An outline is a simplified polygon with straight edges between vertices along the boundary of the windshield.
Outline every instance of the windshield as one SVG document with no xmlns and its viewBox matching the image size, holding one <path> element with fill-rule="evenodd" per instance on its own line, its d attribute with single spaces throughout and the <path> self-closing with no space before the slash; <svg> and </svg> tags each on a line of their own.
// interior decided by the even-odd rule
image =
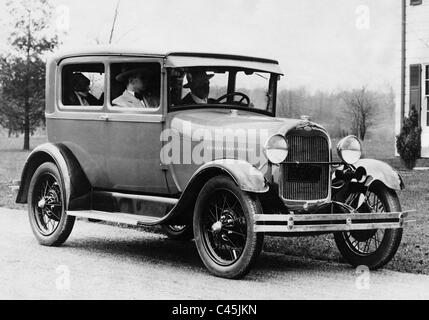
<svg viewBox="0 0 429 320">
<path fill-rule="evenodd" d="M 274 115 L 275 109 L 275 94 L 278 75 L 270 73 L 247 69 L 214 67 L 200 68 L 175 68 L 169 70 L 169 100 L 171 110 L 183 108 L 193 108 L 216 107 L 233 108 L 266 113 Z"/>
</svg>

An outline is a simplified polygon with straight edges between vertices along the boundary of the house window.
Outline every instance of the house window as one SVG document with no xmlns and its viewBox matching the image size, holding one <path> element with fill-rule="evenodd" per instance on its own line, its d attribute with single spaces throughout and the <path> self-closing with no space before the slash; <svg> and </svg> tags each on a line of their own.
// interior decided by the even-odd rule
<svg viewBox="0 0 429 320">
<path fill-rule="evenodd" d="M 426 65 L 425 70 L 425 95 L 428 96 L 429 96 L 429 65 Z"/>
<path fill-rule="evenodd" d="M 415 109 L 418 114 L 420 120 L 421 113 L 422 85 L 422 66 L 419 64 L 410 65 L 409 74 L 409 97 L 410 101 L 409 102 L 410 110 Z M 422 122 L 419 122 L 419 126 L 420 124 Z"/>
<path fill-rule="evenodd" d="M 427 115 L 427 124 L 425 125 L 429 126 L 429 109 L 428 111 L 429 103 L 429 65 L 426 65 L 425 68 L 425 89 L 424 93 L 425 93 L 426 106 L 427 110 L 426 109 Z"/>
<path fill-rule="evenodd" d="M 410 0 L 410 5 L 415 6 L 413 5 L 418 5 L 422 4 L 422 0 Z"/>
</svg>

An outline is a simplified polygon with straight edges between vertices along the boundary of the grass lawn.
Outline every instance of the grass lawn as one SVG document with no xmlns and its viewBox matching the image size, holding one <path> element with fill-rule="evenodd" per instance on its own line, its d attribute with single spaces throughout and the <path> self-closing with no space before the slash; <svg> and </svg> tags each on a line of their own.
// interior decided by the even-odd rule
<svg viewBox="0 0 429 320">
<path fill-rule="evenodd" d="M 384 160 L 400 171 L 407 188 L 399 193 L 402 209 L 417 209 L 417 213 L 411 216 L 418 221 L 405 229 L 401 245 L 395 257 L 386 267 L 393 270 L 429 274 L 429 184 L 429 171 L 405 171 L 398 158 L 393 157 L 394 148 L 393 141 L 368 140 L 363 143 L 365 157 Z M 266 237 L 265 250 L 285 253 L 287 254 L 341 262 L 341 258 L 336 248 L 332 235 L 298 238 Z M 13 179 L 19 179 L 26 158 L 29 152 L 22 151 L 23 138 L 8 138 L 0 136 L 0 207 L 5 207 L 21 209 L 26 209 L 26 205 L 17 205 L 8 186 Z M 32 148 L 46 141 L 46 137 L 31 137 L 31 144 Z M 429 159 L 420 159 L 416 166 L 429 166 Z"/>
<path fill-rule="evenodd" d="M 0 207 L 5 207 L 17 209 L 22 209 L 26 208 L 26 205 L 15 204 L 15 200 L 9 187 L 8 187 L 13 180 L 20 180 L 23 167 L 26 159 L 29 154 L 29 151 L 22 151 L 23 143 L 23 137 L 15 138 L 8 138 L 0 135 Z M 30 137 L 30 146 L 32 149 L 38 145 L 47 141 L 46 136 Z"/>
</svg>

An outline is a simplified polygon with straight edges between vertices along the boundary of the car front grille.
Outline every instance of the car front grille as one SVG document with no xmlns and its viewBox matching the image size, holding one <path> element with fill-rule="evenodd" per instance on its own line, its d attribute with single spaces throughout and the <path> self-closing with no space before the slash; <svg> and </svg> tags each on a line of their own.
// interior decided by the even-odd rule
<svg viewBox="0 0 429 320">
<path fill-rule="evenodd" d="M 330 149 L 328 139 L 324 133 L 318 130 L 310 130 L 312 131 L 295 130 L 287 135 L 289 153 L 285 161 L 282 165 L 282 182 L 280 186 L 280 191 L 283 198 L 287 200 L 302 200 L 304 201 L 325 199 L 329 196 L 330 176 L 330 168 L 329 164 L 322 164 L 317 162 L 330 162 Z"/>
</svg>

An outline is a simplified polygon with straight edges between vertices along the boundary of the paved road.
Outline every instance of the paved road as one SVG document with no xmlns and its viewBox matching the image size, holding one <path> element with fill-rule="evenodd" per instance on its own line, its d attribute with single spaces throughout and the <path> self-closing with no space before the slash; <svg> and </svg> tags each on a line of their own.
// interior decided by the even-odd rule
<svg viewBox="0 0 429 320">
<path fill-rule="evenodd" d="M 206 271 L 199 257 L 193 242 L 178 242 L 170 240 L 162 235 L 134 229 L 126 229 L 107 225 L 77 221 L 70 237 L 63 247 L 56 248 L 39 246 L 33 236 L 24 211 L 0 209 L 0 299 L 429 299 L 429 276 L 401 273 L 385 270 L 370 273 L 369 278 L 365 275 L 357 275 L 356 271 L 346 265 L 337 264 L 268 253 L 262 253 L 257 264 L 248 276 L 241 280 L 229 280 L 213 277 Z"/>
</svg>

